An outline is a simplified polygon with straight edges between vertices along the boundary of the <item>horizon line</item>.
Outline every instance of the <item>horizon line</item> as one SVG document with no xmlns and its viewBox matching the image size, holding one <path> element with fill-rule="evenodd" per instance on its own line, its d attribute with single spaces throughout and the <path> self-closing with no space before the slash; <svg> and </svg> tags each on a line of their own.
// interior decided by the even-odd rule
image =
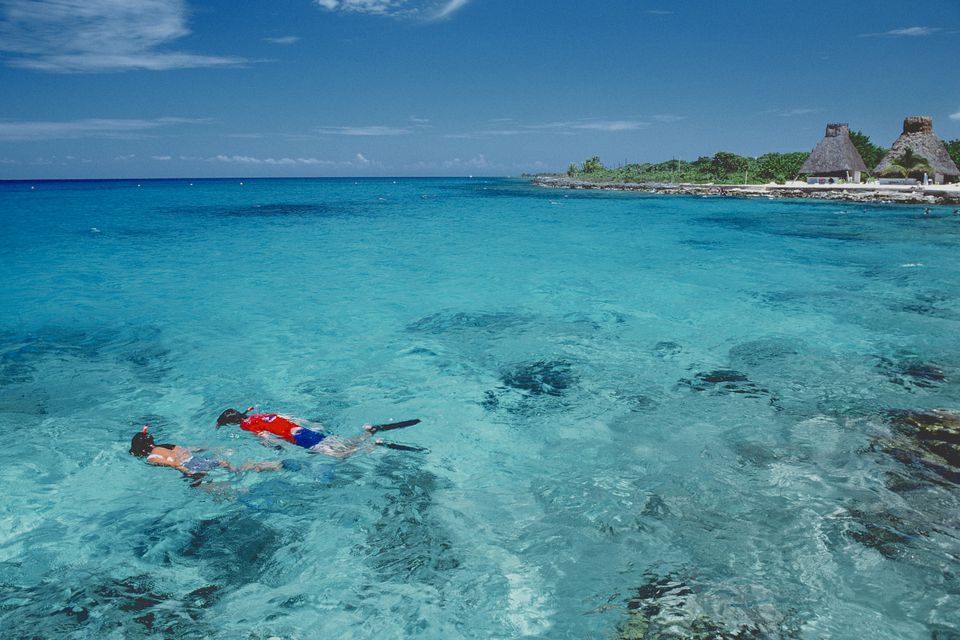
<svg viewBox="0 0 960 640">
<path fill-rule="evenodd" d="M 467 174 L 433 175 L 415 176 L 407 175 L 361 176 L 249 176 L 205 177 L 125 177 L 89 178 L 0 178 L 0 184 L 4 183 L 35 182 L 64 182 L 129 181 L 186 181 L 217 180 L 311 180 L 391 180 L 441 179 L 462 178 L 466 179 L 485 178 L 499 178 L 503 179 L 518 178 L 524 175 L 540 175 L 523 173 L 518 175 L 484 174 Z"/>
</svg>

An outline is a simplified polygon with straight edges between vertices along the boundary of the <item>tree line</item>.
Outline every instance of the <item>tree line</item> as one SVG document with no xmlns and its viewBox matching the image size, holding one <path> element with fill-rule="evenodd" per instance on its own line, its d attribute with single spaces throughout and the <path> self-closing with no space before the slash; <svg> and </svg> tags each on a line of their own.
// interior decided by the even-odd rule
<svg viewBox="0 0 960 640">
<path fill-rule="evenodd" d="M 770 153 L 757 157 L 748 157 L 721 150 L 712 156 L 702 156 L 693 161 L 675 159 L 657 163 L 633 163 L 614 168 L 605 167 L 598 156 L 587 159 L 580 165 L 570 163 L 567 173 L 568 177 L 599 182 L 623 182 L 646 183 L 670 182 L 730 184 L 784 182 L 797 178 L 809 152 Z M 879 164 L 888 150 L 872 143 L 868 136 L 858 130 L 850 133 L 851 140 L 863 159 L 867 167 L 871 169 Z M 960 139 L 945 143 L 952 158 L 960 166 Z M 915 161 L 911 157 L 906 164 Z"/>
</svg>

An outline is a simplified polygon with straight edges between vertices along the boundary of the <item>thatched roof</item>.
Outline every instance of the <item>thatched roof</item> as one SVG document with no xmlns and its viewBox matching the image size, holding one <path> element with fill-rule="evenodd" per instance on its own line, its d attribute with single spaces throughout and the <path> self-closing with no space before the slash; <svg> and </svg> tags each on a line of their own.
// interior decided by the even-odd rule
<svg viewBox="0 0 960 640">
<path fill-rule="evenodd" d="M 944 144 L 933 131 L 932 118 L 921 116 L 909 117 L 904 120 L 903 132 L 874 171 L 875 174 L 882 174 L 909 149 L 916 155 L 926 159 L 935 172 L 950 177 L 960 176 L 960 170 L 950 156 Z"/>
<path fill-rule="evenodd" d="M 800 173 L 805 174 L 822 175 L 849 172 L 867 172 L 867 168 L 859 153 L 849 137 L 849 128 L 847 124 L 827 124 L 825 136 L 816 146 L 801 168 Z"/>
</svg>

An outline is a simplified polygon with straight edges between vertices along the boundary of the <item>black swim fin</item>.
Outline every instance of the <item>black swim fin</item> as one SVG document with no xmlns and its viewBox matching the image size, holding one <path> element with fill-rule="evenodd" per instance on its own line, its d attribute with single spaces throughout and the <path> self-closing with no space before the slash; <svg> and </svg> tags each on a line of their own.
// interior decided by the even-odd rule
<svg viewBox="0 0 960 640">
<path fill-rule="evenodd" d="M 382 431 L 386 431 L 403 428 L 415 425 L 420 423 L 421 419 L 413 419 L 399 422 L 376 425 L 372 425 L 371 433 L 377 433 Z"/>
<path fill-rule="evenodd" d="M 382 443 L 380 446 L 392 449 L 404 451 L 427 453 L 430 451 L 427 448 L 409 445 L 405 445 L 396 443 Z"/>
</svg>

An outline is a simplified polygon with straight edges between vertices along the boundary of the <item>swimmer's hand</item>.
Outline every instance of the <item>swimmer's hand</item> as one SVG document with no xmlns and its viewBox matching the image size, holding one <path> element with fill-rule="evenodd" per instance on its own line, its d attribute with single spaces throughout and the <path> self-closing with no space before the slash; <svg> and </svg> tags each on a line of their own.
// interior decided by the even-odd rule
<svg viewBox="0 0 960 640">
<path fill-rule="evenodd" d="M 260 444 L 266 447 L 271 448 L 277 451 L 283 451 L 283 447 L 279 440 L 271 434 L 260 434 Z"/>
</svg>

